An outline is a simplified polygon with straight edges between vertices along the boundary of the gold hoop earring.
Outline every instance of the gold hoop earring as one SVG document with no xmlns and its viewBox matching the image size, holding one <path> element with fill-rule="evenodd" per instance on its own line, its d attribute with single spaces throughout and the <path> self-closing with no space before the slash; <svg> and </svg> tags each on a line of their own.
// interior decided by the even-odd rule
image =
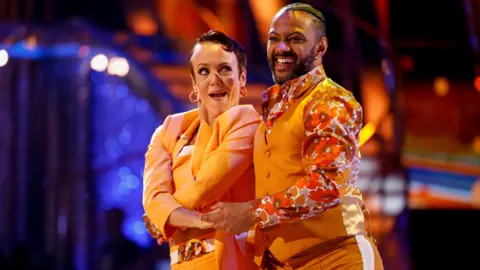
<svg viewBox="0 0 480 270">
<path fill-rule="evenodd" d="M 248 92 L 247 92 L 246 88 L 242 87 L 240 90 L 240 93 L 242 97 L 244 97 L 248 96 Z"/>
<path fill-rule="evenodd" d="M 199 102 L 200 99 L 197 91 L 192 91 L 189 95 L 189 100 L 193 103 Z"/>
</svg>

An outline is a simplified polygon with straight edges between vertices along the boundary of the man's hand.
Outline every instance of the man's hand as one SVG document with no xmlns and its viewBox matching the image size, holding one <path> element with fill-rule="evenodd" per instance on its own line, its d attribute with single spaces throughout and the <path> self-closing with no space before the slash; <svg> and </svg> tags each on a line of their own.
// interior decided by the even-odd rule
<svg viewBox="0 0 480 270">
<path fill-rule="evenodd" d="M 247 232 L 254 224 L 254 219 L 251 213 L 251 208 L 249 202 L 243 203 L 229 203 L 219 202 L 211 207 L 212 212 L 202 215 L 202 220 L 211 223 L 215 223 L 215 229 L 219 229 L 235 235 L 240 233 Z"/>
</svg>

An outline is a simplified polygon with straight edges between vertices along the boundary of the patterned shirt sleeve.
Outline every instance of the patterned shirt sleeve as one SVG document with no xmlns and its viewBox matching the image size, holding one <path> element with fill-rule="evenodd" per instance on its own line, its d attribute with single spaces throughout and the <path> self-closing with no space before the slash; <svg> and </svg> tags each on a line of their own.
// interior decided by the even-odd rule
<svg viewBox="0 0 480 270">
<path fill-rule="evenodd" d="M 358 149 L 358 138 L 363 119 L 361 107 L 350 94 L 342 90 L 328 92 L 320 91 L 315 94 L 305 107 L 304 114 L 304 123 L 306 135 L 302 147 L 302 160 L 306 166 L 306 176 L 300 179 L 292 186 L 281 192 L 261 198 L 255 200 L 252 205 L 252 212 L 258 225 L 263 228 L 283 223 L 292 222 L 313 217 L 341 203 L 341 188 L 351 177 L 355 172 L 351 171 L 356 167 L 353 163 L 357 161 Z"/>
</svg>

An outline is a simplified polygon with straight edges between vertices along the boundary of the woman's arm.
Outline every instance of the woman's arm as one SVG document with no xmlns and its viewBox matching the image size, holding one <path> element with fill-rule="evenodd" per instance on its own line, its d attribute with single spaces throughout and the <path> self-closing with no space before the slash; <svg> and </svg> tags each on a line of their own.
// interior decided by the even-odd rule
<svg viewBox="0 0 480 270">
<path fill-rule="evenodd" d="M 167 117 L 163 125 L 154 132 L 145 157 L 146 158 L 144 176 L 143 204 L 146 214 L 151 222 L 165 238 L 169 238 L 180 227 L 184 227 L 211 228 L 212 224 L 201 221 L 197 212 L 183 208 L 173 197 L 171 156 L 166 149 L 164 143 L 166 130 L 170 122 L 170 117 Z"/>
</svg>

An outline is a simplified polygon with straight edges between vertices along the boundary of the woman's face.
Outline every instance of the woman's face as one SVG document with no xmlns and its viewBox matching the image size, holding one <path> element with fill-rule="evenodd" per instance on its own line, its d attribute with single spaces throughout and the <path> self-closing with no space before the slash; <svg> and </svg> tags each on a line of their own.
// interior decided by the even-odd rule
<svg viewBox="0 0 480 270">
<path fill-rule="evenodd" d="M 240 92 L 240 88 L 245 86 L 246 78 L 246 74 L 238 69 L 238 61 L 234 52 L 229 52 L 223 49 L 222 44 L 210 42 L 205 42 L 195 45 L 192 56 L 190 60 L 192 65 L 195 78 L 193 82 L 194 86 L 198 92 L 199 96 L 199 108 L 206 110 L 209 116 L 215 118 L 232 107 L 239 104 Z"/>
</svg>

